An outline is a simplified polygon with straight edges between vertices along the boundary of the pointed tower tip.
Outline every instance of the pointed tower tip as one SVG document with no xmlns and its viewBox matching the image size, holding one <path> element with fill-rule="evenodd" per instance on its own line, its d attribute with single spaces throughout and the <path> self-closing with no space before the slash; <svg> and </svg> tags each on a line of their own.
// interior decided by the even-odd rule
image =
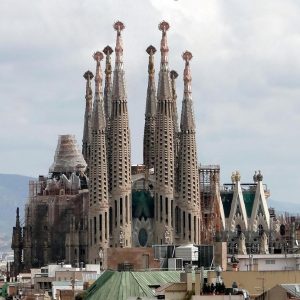
<svg viewBox="0 0 300 300">
<path fill-rule="evenodd" d="M 164 21 L 162 21 L 159 25 L 158 27 L 161 32 L 162 30 L 161 48 L 160 46 L 161 54 L 161 63 L 165 65 L 169 64 L 168 63 L 168 55 L 169 49 L 168 47 L 167 36 L 166 32 L 169 30 L 170 26 L 168 22 Z"/>
<path fill-rule="evenodd" d="M 169 30 L 170 26 L 168 22 L 164 21 L 162 21 L 158 26 L 159 30 L 165 32 Z"/>
<path fill-rule="evenodd" d="M 184 81 L 185 91 L 187 91 L 191 92 L 191 81 L 192 79 L 191 72 L 190 68 L 189 63 L 192 58 L 193 57 L 191 52 L 187 51 L 185 51 L 182 55 L 183 60 L 185 61 L 184 76 Z"/>
<path fill-rule="evenodd" d="M 146 51 L 149 55 L 153 54 L 152 55 L 156 53 L 156 48 L 154 46 L 150 45 L 146 50 Z"/>
<path fill-rule="evenodd" d="M 123 23 L 120 21 L 116 21 L 113 26 L 116 31 L 119 32 L 125 29 L 125 27 L 124 23 Z"/>
<path fill-rule="evenodd" d="M 108 45 L 103 49 L 103 53 L 107 56 L 107 55 L 111 55 L 113 53 L 113 49 Z"/>
<path fill-rule="evenodd" d="M 191 52 L 187 51 L 185 51 L 182 55 L 183 60 L 187 63 L 193 58 L 193 56 Z"/>
<path fill-rule="evenodd" d="M 88 70 L 88 71 L 85 72 L 83 76 L 86 80 L 91 80 L 94 76 L 92 72 Z"/>
<path fill-rule="evenodd" d="M 99 62 L 103 60 L 104 56 L 102 52 L 98 51 L 94 53 L 93 56 L 94 60 L 97 62 Z"/>
<path fill-rule="evenodd" d="M 172 79 L 176 79 L 178 77 L 178 73 L 174 70 L 173 69 L 170 73 L 171 80 Z"/>
</svg>

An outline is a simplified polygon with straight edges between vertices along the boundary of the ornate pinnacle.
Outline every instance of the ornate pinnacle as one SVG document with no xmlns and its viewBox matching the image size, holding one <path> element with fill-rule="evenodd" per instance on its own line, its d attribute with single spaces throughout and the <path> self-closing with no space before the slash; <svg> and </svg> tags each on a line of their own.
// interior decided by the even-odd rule
<svg viewBox="0 0 300 300">
<path fill-rule="evenodd" d="M 159 30 L 163 31 L 164 33 L 169 30 L 170 26 L 168 22 L 164 21 L 162 21 L 158 26 Z"/>
<path fill-rule="evenodd" d="M 92 104 L 88 102 L 91 102 L 92 97 L 91 80 L 92 80 L 94 76 L 92 72 L 88 70 L 88 71 L 85 72 L 83 76 L 87 81 L 86 84 L 86 96 L 85 94 L 86 101 L 86 105 L 90 106 Z"/>
<path fill-rule="evenodd" d="M 177 134 L 178 132 L 178 122 L 177 105 L 177 100 L 176 85 L 175 81 L 178 76 L 178 73 L 174 70 L 173 69 L 170 73 L 171 82 L 171 86 L 173 99 L 173 107 L 174 111 L 173 113 L 175 133 Z"/>
<path fill-rule="evenodd" d="M 166 32 L 169 30 L 170 26 L 168 22 L 164 21 L 162 21 L 159 25 L 158 27 L 161 32 L 162 30 L 161 48 L 160 47 L 161 53 L 161 62 L 164 63 L 168 63 L 168 55 L 167 55 L 169 50 L 167 41 L 167 37 Z"/>
<path fill-rule="evenodd" d="M 88 71 L 85 72 L 83 76 L 86 80 L 90 80 L 94 77 L 92 72 L 88 70 Z"/>
<path fill-rule="evenodd" d="M 116 31 L 119 32 L 125 29 L 125 27 L 124 23 L 123 23 L 120 21 L 116 21 L 113 26 Z"/>
<path fill-rule="evenodd" d="M 98 51 L 94 53 L 93 56 L 94 60 L 98 63 L 100 63 L 101 59 L 102 61 L 104 57 L 102 52 Z"/>
<path fill-rule="evenodd" d="M 95 60 L 97 63 L 96 67 L 95 84 L 95 94 L 99 94 L 101 91 L 102 80 L 101 63 L 100 65 L 101 59 L 102 61 L 104 57 L 102 52 L 98 51 L 93 54 L 94 61 Z"/>
<path fill-rule="evenodd" d="M 170 73 L 170 78 L 173 80 L 177 78 L 178 77 L 178 73 L 174 70 L 173 69 Z"/>
<path fill-rule="evenodd" d="M 148 73 L 150 77 L 154 77 L 155 70 L 154 67 L 154 57 L 153 57 L 156 51 L 156 48 L 154 46 L 150 45 L 146 50 L 146 51 L 149 55 L 149 56 Z"/>
<path fill-rule="evenodd" d="M 113 54 L 113 50 L 108 44 L 103 50 L 106 56 L 105 75 L 104 97 L 104 101 L 105 115 L 108 121 L 109 118 L 110 120 L 111 112 L 111 98 L 112 90 L 111 81 L 112 83 L 111 76 L 112 72 L 111 57 L 112 52 Z"/>
<path fill-rule="evenodd" d="M 111 55 L 113 53 L 113 49 L 108 45 L 103 49 L 103 53 L 107 56 L 107 55 Z"/>
<path fill-rule="evenodd" d="M 106 66 L 105 70 L 106 78 L 112 73 L 111 63 L 111 59 L 110 56 L 113 52 L 113 50 L 110 46 L 106 46 L 103 50 L 104 54 L 105 52 L 106 58 Z"/>
<path fill-rule="evenodd" d="M 116 22 L 115 22 L 113 26 L 114 28 L 117 32 L 117 37 L 115 50 L 116 54 L 116 61 L 117 63 L 121 63 L 122 61 L 123 50 L 123 46 L 121 34 L 121 31 L 124 30 L 125 26 L 122 22 L 118 21 Z"/>
<path fill-rule="evenodd" d="M 182 55 L 182 57 L 185 62 L 185 66 L 184 73 L 183 78 L 184 76 L 184 91 L 187 92 L 191 92 L 191 80 L 192 82 L 191 71 L 189 65 L 189 63 L 192 58 L 193 57 L 191 52 L 187 51 L 185 51 Z"/>
<path fill-rule="evenodd" d="M 156 52 L 156 48 L 153 46 L 152 45 L 148 46 L 148 48 L 146 50 L 146 52 L 150 55 L 154 55 Z"/>
</svg>

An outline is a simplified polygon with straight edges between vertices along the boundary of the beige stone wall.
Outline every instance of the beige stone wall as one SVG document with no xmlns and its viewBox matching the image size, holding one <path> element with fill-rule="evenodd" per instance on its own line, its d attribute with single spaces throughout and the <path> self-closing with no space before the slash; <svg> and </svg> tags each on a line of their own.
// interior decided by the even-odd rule
<svg viewBox="0 0 300 300">
<path fill-rule="evenodd" d="M 118 270 L 118 264 L 125 263 L 129 263 L 133 265 L 134 270 L 145 270 L 147 267 L 153 269 L 159 269 L 160 265 L 159 260 L 154 260 L 154 252 L 153 248 L 145 248 L 139 247 L 141 248 L 107 248 L 107 258 L 108 264 L 107 269 Z"/>
<path fill-rule="evenodd" d="M 187 291 L 182 292 L 170 291 L 171 292 L 166 292 L 165 295 L 165 300 L 183 300 L 185 298 L 186 292 Z"/>
<path fill-rule="evenodd" d="M 286 290 L 284 289 L 280 286 L 275 286 L 275 287 L 271 289 L 272 290 L 266 292 L 264 295 L 260 295 L 256 300 L 284 300 L 288 299 Z"/>
<path fill-rule="evenodd" d="M 248 271 L 244 271 L 237 272 L 229 271 L 227 272 L 222 272 L 221 276 L 226 286 L 227 287 L 231 287 L 233 282 L 235 281 L 239 288 L 245 289 L 249 291 L 250 295 L 258 295 L 262 293 L 264 288 L 265 292 L 278 284 L 289 283 L 293 283 L 300 282 L 300 271 Z M 214 271 L 210 271 L 208 274 L 208 282 L 212 282 L 216 275 Z"/>
<path fill-rule="evenodd" d="M 215 265 L 219 265 L 223 268 L 221 269 L 225 271 L 227 270 L 227 243 L 225 242 L 215 242 L 214 245 L 214 253 Z"/>
</svg>

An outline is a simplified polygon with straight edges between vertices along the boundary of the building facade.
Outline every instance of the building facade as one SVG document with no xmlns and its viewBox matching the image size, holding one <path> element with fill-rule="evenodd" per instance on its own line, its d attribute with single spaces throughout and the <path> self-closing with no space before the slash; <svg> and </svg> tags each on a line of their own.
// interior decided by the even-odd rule
<svg viewBox="0 0 300 300">
<path fill-rule="evenodd" d="M 178 121 L 177 103 L 178 97 L 175 81 L 178 76 L 176 71 L 170 70 L 167 34 L 170 27 L 165 20 L 158 25 L 161 32 L 160 55 L 160 66 L 157 85 L 155 79 L 154 58 L 156 51 L 155 46 L 149 46 L 146 50 L 149 60 L 144 132 L 143 164 L 131 166 L 131 145 L 123 53 L 124 49 L 122 35 L 125 25 L 119 21 L 113 25 L 116 35 L 115 51 L 107 45 L 102 52 L 98 51 L 93 55 L 96 64 L 95 75 L 89 70 L 84 75 L 86 84 L 82 147 L 82 151 L 78 150 L 74 136 L 60 136 L 53 164 L 50 168 L 48 176 L 40 176 L 38 180 L 30 183 L 29 199 L 25 209 L 25 224 L 21 225 L 18 217 L 14 229 L 12 246 L 15 252 L 18 270 L 64 260 L 69 263 L 102 263 L 106 266 L 106 248 L 148 247 L 154 244 L 209 244 L 216 240 L 228 241 L 228 249 L 233 253 L 251 251 L 263 244 L 267 252 L 279 233 L 278 221 L 274 216 L 270 216 L 266 199 L 268 194 L 262 183 L 262 173 L 255 174 L 254 182 L 246 193 L 240 181 L 240 174 L 236 171 L 232 177 L 232 184 L 220 187 L 220 166 L 199 165 L 196 141 L 196 129 L 193 111 L 192 88 L 191 52 L 187 51 L 183 53 L 183 89 L 181 116 Z M 105 76 L 100 66 L 105 54 Z M 111 64 L 113 51 L 115 56 L 114 71 Z"/>
</svg>

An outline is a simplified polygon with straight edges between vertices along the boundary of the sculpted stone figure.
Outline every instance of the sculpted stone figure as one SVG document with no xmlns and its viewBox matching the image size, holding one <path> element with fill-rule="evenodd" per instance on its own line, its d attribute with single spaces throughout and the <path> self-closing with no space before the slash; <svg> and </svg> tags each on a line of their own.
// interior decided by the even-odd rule
<svg viewBox="0 0 300 300">
<path fill-rule="evenodd" d="M 170 244 L 171 240 L 171 237 L 170 232 L 167 226 L 165 226 L 165 235 L 164 236 L 165 240 L 165 244 Z"/>
<path fill-rule="evenodd" d="M 245 237 L 243 233 L 241 233 L 239 237 L 238 250 L 238 254 L 247 254 L 247 252 L 245 242 Z"/>
<path fill-rule="evenodd" d="M 122 226 L 120 229 L 119 239 L 121 248 L 122 247 L 124 246 L 124 241 L 125 237 Z"/>
<path fill-rule="evenodd" d="M 264 231 L 261 237 L 260 246 L 260 254 L 269 254 L 268 241 L 268 240 L 267 236 L 265 232 Z"/>
</svg>

